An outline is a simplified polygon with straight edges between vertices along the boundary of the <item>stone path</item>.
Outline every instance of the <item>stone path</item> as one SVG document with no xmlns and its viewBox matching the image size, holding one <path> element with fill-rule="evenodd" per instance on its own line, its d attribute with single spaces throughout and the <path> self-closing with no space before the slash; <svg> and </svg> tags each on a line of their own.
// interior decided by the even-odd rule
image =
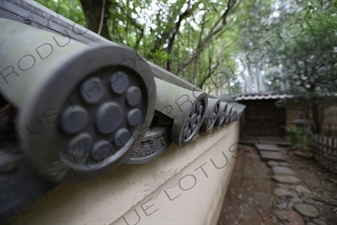
<svg viewBox="0 0 337 225">
<path fill-rule="evenodd" d="M 296 184 L 300 182 L 300 180 L 296 177 L 290 175 L 286 176 L 288 175 L 275 175 L 271 177 L 273 178 L 272 179 L 276 181 L 277 182 L 285 184 Z"/>
<path fill-rule="evenodd" d="M 265 160 L 284 161 L 286 161 L 287 157 L 280 151 L 283 149 L 274 144 L 255 144 L 255 146 L 258 150 L 262 159 Z M 278 164 L 274 164 L 279 166 L 278 162 L 275 162 Z"/>
<path fill-rule="evenodd" d="M 245 153 L 241 157 L 237 159 L 229 185 L 221 214 L 218 223 L 218 225 L 293 225 L 332 225 L 337 224 L 337 174 L 328 173 L 314 161 L 295 153 L 293 148 L 285 148 L 269 144 L 267 145 L 260 143 L 256 147 L 244 145 L 240 146 L 245 149 Z M 280 154 L 285 157 L 281 160 L 272 159 L 268 160 L 262 157 L 264 152 Z M 273 149 L 278 149 L 278 151 L 273 151 L 263 150 L 267 146 Z"/>
<path fill-rule="evenodd" d="M 272 170 L 273 174 L 278 175 L 293 175 L 294 173 L 294 171 L 289 168 L 285 166 L 276 166 L 272 167 Z"/>
<path fill-rule="evenodd" d="M 291 143 L 287 141 L 280 137 L 264 136 L 244 136 L 240 138 L 240 142 L 242 143 L 251 144 L 256 144 L 254 143 L 261 144 L 266 144 L 283 145 L 291 145 Z"/>
<path fill-rule="evenodd" d="M 254 144 L 256 148 L 260 151 L 279 151 L 281 148 L 274 144 Z"/>
<path fill-rule="evenodd" d="M 289 163 L 284 159 L 285 160 L 281 162 L 273 161 L 268 161 L 267 164 L 271 169 L 273 173 L 272 179 L 278 183 L 277 187 L 274 189 L 273 194 L 279 197 L 277 200 L 275 205 L 281 209 L 283 209 L 285 206 L 282 207 L 282 203 L 287 205 L 286 211 L 281 213 L 277 213 L 277 217 L 282 221 L 286 222 L 290 222 L 288 218 L 292 218 L 292 224 L 296 224 L 303 225 L 305 224 L 303 219 L 304 217 L 307 225 L 326 225 L 325 221 L 319 218 L 318 218 L 320 214 L 313 204 L 314 204 L 314 200 L 309 197 L 312 193 L 311 191 L 301 185 L 301 180 L 295 176 L 295 172 L 289 168 Z M 261 159 L 269 159 L 266 157 L 265 148 L 268 147 L 273 151 L 277 153 L 281 150 L 279 147 L 269 144 L 264 146 L 260 144 L 261 145 L 255 145 L 261 155 Z M 296 152 L 295 156 L 296 155 L 301 155 Z M 271 157 L 268 158 L 275 159 Z M 300 218 L 301 215 L 303 218 Z"/>
<path fill-rule="evenodd" d="M 262 159 L 267 160 L 274 160 L 283 161 L 287 159 L 286 156 L 278 152 L 261 151 L 259 151 L 262 158 Z"/>
</svg>

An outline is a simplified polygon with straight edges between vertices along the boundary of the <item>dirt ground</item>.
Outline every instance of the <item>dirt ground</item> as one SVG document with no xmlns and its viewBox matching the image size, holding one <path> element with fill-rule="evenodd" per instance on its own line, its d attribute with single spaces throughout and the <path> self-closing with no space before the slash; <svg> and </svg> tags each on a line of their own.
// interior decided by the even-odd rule
<svg viewBox="0 0 337 225">
<path fill-rule="evenodd" d="M 288 155 L 289 168 L 295 172 L 295 176 L 301 180 L 300 184 L 288 185 L 278 183 L 272 180 L 272 169 L 267 165 L 267 161 L 262 161 L 257 149 L 252 145 L 242 145 L 246 153 L 237 159 L 227 192 L 219 220 L 217 225 L 234 225 L 238 224 L 247 225 L 268 225 L 275 224 L 279 225 L 283 224 L 288 225 L 318 225 L 323 224 L 332 225 L 337 224 L 337 175 L 321 167 L 317 162 L 312 159 L 304 159 L 294 155 L 292 150 L 288 149 L 284 149 L 284 153 Z M 305 216 L 298 213 L 294 208 L 295 203 L 286 199 L 288 197 L 278 197 L 272 192 L 278 187 L 286 188 L 292 191 L 296 185 L 304 187 L 312 193 L 310 194 L 304 194 L 298 193 L 297 203 L 307 203 L 308 201 L 319 211 L 319 216 L 314 218 Z"/>
</svg>

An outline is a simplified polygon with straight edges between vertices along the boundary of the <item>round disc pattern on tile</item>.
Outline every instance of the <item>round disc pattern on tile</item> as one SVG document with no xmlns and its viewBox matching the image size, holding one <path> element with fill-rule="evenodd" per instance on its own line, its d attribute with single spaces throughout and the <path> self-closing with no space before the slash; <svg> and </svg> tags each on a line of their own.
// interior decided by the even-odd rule
<svg viewBox="0 0 337 225">
<path fill-rule="evenodd" d="M 74 108 L 69 106 L 64 111 L 61 120 L 61 124 L 63 131 L 70 134 L 74 134 L 79 132 L 87 125 L 89 114 L 88 116 L 88 111 L 84 108 L 79 106 L 75 107 Z"/>
<path fill-rule="evenodd" d="M 216 119 L 219 109 L 219 104 L 216 104 L 213 109 L 213 111 L 209 119 L 209 122 L 207 128 L 207 129 L 211 130 L 214 125 L 216 121 Z"/>
<path fill-rule="evenodd" d="M 193 106 L 192 107 L 191 111 L 186 121 L 186 123 L 183 131 L 183 135 L 184 141 L 186 141 L 190 140 L 194 136 L 197 131 L 197 127 L 199 126 L 200 127 L 202 121 L 202 117 L 204 113 L 205 104 L 201 101 L 198 102 L 198 103 Z"/>
<path fill-rule="evenodd" d="M 81 95 L 82 98 L 85 102 L 94 104 L 100 101 L 104 95 L 104 89 L 103 85 L 100 81 L 100 79 L 96 77 L 93 77 L 86 80 L 82 83 L 80 91 Z"/>
<path fill-rule="evenodd" d="M 92 168 L 96 168 L 91 165 L 104 165 L 103 161 L 108 158 L 114 157 L 118 157 L 118 152 L 129 148 L 132 144 L 139 131 L 137 128 L 141 123 L 146 115 L 147 103 L 144 96 L 145 90 L 141 79 L 128 70 L 120 69 L 122 70 L 111 69 L 111 71 L 102 73 L 98 72 L 82 81 L 74 91 L 74 93 L 78 93 L 77 98 L 73 97 L 65 106 L 61 113 L 60 128 L 63 137 L 60 141 L 66 146 L 65 152 L 69 154 L 76 152 L 80 156 L 74 156 L 75 159 L 82 159 L 81 162 L 85 161 L 87 165 L 82 165 L 83 167 Z M 197 121 L 198 113 L 194 119 Z M 81 151 L 73 151 L 78 148 Z M 114 162 L 112 158 L 109 162 Z M 77 166 L 76 162 L 71 162 Z M 191 132 L 192 125 L 189 132 Z M 104 77 L 101 77 L 103 73 Z"/>
</svg>

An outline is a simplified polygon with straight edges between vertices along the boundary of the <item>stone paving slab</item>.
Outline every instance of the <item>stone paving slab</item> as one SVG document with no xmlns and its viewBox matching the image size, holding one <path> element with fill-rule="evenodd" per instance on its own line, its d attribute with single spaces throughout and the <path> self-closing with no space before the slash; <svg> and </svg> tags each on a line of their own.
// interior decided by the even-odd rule
<svg viewBox="0 0 337 225">
<path fill-rule="evenodd" d="M 304 203 L 311 204 L 315 203 L 314 202 L 310 197 L 306 196 L 302 196 L 301 199 L 302 199 Z"/>
<path fill-rule="evenodd" d="M 272 144 L 255 144 L 255 146 L 258 150 L 262 151 L 260 150 L 269 151 L 279 151 L 281 148 L 276 145 Z"/>
<path fill-rule="evenodd" d="M 263 151 L 259 151 L 262 159 L 267 160 L 271 160 L 284 161 L 288 158 L 286 156 L 278 152 L 271 152 Z"/>
<path fill-rule="evenodd" d="M 279 164 L 280 166 L 289 167 L 290 166 L 288 162 L 280 162 Z"/>
<path fill-rule="evenodd" d="M 301 185 L 297 185 L 295 188 L 296 192 L 299 194 L 304 194 L 305 193 L 312 194 L 312 192 L 310 190 L 305 187 Z"/>
<path fill-rule="evenodd" d="M 295 174 L 294 171 L 287 167 L 275 166 L 273 167 L 272 168 L 273 174 L 277 175 L 280 174 L 289 175 L 293 175 Z"/>
<path fill-rule="evenodd" d="M 240 141 L 241 143 L 256 144 L 254 143 L 261 144 L 266 144 L 283 145 L 292 145 L 292 143 L 287 141 L 284 139 L 280 137 L 264 136 L 250 136 L 246 135 L 242 137 L 240 137 Z"/>
<path fill-rule="evenodd" d="M 289 190 L 282 188 L 275 188 L 273 192 L 273 194 L 277 196 L 282 197 L 289 199 L 292 203 L 301 203 L 303 202 L 301 198 L 298 197 L 297 193 L 291 190 Z M 289 204 L 289 202 L 286 203 Z"/>
<path fill-rule="evenodd" d="M 299 203 L 301 204 L 296 204 L 294 207 L 295 210 L 300 214 L 307 217 L 314 218 L 318 217 L 319 215 L 319 213 L 315 207 L 311 205 L 303 203 Z"/>
<path fill-rule="evenodd" d="M 310 197 L 314 200 L 317 201 L 321 202 L 321 203 L 330 205 L 336 207 L 337 207 L 337 200 L 331 200 L 329 201 L 318 198 L 314 196 L 308 196 Z"/>
<path fill-rule="evenodd" d="M 273 194 L 277 195 L 275 196 L 291 197 L 298 197 L 297 193 L 291 190 L 288 190 L 284 188 L 278 187 L 279 188 L 275 188 L 273 192 Z"/>
<path fill-rule="evenodd" d="M 293 176 L 279 175 L 273 175 L 272 178 L 273 179 L 277 182 L 287 184 L 296 184 L 300 182 L 301 181 L 297 178 Z"/>
<path fill-rule="evenodd" d="M 279 187 L 287 190 L 291 189 L 293 185 L 289 185 L 278 183 L 276 183 L 276 187 Z"/>
<path fill-rule="evenodd" d="M 268 144 L 262 143 L 260 144 L 256 143 L 254 144 L 256 148 L 274 148 L 279 147 L 277 145 L 273 144 Z"/>
<path fill-rule="evenodd" d="M 289 210 L 280 210 L 280 212 L 276 212 L 277 217 L 281 220 L 287 221 L 289 221 L 283 224 L 298 225 L 305 225 L 304 221 L 300 215 L 297 212 Z"/>
<path fill-rule="evenodd" d="M 267 164 L 267 165 L 271 167 L 275 166 L 279 166 L 279 162 L 274 161 L 270 160 L 272 161 L 268 161 Z"/>
<path fill-rule="evenodd" d="M 297 196 L 298 197 L 291 197 L 290 200 L 291 202 L 296 203 L 301 203 L 304 201 L 302 199 Z"/>
<path fill-rule="evenodd" d="M 313 222 L 318 225 L 327 225 L 326 222 L 320 219 L 313 219 Z"/>
</svg>

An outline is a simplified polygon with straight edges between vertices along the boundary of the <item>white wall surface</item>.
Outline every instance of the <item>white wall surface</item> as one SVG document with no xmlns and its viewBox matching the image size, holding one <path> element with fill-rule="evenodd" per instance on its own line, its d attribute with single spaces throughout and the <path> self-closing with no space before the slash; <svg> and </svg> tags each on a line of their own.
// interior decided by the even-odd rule
<svg viewBox="0 0 337 225">
<path fill-rule="evenodd" d="M 69 185 L 60 185 L 39 199 L 29 208 L 15 215 L 17 218 L 13 224 L 44 224 L 116 224 L 121 225 L 148 224 L 186 224 L 193 225 L 216 224 L 234 165 L 236 151 L 238 147 L 239 123 L 235 122 L 228 126 L 214 131 L 210 134 L 201 136 L 193 143 L 181 149 L 173 144 L 157 159 L 151 163 L 140 165 L 122 165 L 112 172 L 96 180 L 81 184 Z M 239 150 L 238 154 L 242 154 Z M 143 191 L 147 189 L 151 191 Z"/>
</svg>

